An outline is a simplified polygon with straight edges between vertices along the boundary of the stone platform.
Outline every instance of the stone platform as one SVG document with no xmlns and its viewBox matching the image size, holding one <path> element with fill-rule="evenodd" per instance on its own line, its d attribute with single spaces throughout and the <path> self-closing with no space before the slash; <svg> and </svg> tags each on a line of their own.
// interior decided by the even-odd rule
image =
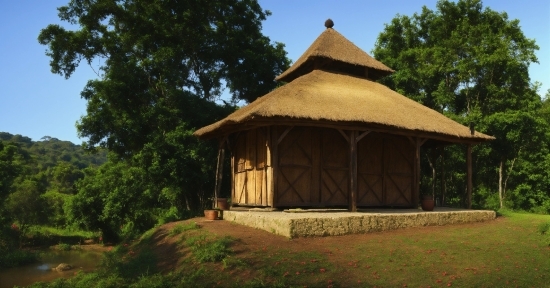
<svg viewBox="0 0 550 288">
<path fill-rule="evenodd" d="M 383 231 L 412 227 L 429 226 L 436 226 L 463 223 L 478 222 L 496 219 L 496 212 L 488 210 L 472 210 L 442 207 L 437 207 L 432 211 L 428 212 L 417 209 L 368 209 L 355 212 L 348 212 L 342 209 L 332 210 L 328 209 L 272 211 L 257 209 L 249 209 L 224 211 L 223 216 L 224 220 L 263 230 L 290 238 L 303 237 L 310 237 L 355 234 Z"/>
</svg>

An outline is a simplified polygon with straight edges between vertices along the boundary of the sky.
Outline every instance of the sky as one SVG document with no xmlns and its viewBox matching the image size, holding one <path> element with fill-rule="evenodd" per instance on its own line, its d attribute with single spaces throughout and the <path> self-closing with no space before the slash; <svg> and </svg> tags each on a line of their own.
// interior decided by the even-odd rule
<svg viewBox="0 0 550 288">
<path fill-rule="evenodd" d="M 39 44 L 37 40 L 39 32 L 49 24 L 67 24 L 59 20 L 56 8 L 67 4 L 70 0 L 20 0 L 16 1 L 0 0 L 0 132 L 24 135 L 38 142 L 44 135 L 80 144 L 87 139 L 79 139 L 74 125 L 86 112 L 86 101 L 80 98 L 80 93 L 88 80 L 97 78 L 93 69 L 85 63 L 80 65 L 70 79 L 50 72 L 49 59 L 45 54 L 47 47 Z M 425 6 L 435 11 L 437 0 L 342 0 L 338 1 L 316 0 L 259 0 L 261 8 L 272 11 L 272 15 L 263 22 L 263 33 L 273 41 L 284 43 L 290 59 L 295 62 L 301 55 L 325 29 L 324 22 L 328 17 L 334 21 L 334 29 L 369 54 L 374 47 L 378 35 L 397 14 L 411 16 Z M 550 87 L 550 0 L 484 0 L 483 6 L 499 12 L 507 12 L 509 19 L 519 19 L 522 30 L 526 37 L 535 40 L 540 49 L 536 53 L 540 64 L 532 64 L 529 70 L 531 82 L 539 81 L 543 84 L 539 93 L 543 96 Z"/>
</svg>

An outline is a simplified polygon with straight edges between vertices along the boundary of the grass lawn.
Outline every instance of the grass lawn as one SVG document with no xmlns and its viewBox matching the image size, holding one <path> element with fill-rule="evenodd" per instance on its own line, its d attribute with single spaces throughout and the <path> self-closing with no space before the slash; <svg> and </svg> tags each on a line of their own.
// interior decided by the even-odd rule
<svg viewBox="0 0 550 288">
<path fill-rule="evenodd" d="M 96 275 L 80 275 L 70 280 L 60 280 L 51 287 L 83 286 L 85 280 L 97 287 L 121 286 L 148 287 L 366 287 L 550 287 L 550 230 L 544 236 L 540 233 L 544 223 L 550 223 L 550 216 L 505 212 L 503 216 L 489 222 L 447 226 L 415 228 L 369 234 L 332 237 L 288 239 L 265 232 L 224 221 L 205 222 L 194 225 L 194 219 L 178 223 L 170 223 L 146 234 L 145 238 L 119 251 L 132 251 L 121 253 L 117 261 L 112 254 L 109 260 L 117 269 L 104 269 Z M 147 252 L 150 261 L 143 261 L 139 256 L 142 251 Z M 134 268 L 130 270 L 118 269 L 125 265 Z M 117 276 L 114 271 L 128 271 Z M 155 269 L 140 266 L 155 265 Z"/>
</svg>

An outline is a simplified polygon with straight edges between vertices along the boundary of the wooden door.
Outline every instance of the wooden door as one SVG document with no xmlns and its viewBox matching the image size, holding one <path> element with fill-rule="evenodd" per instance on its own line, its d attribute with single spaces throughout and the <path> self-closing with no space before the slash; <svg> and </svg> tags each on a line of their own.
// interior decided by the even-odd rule
<svg viewBox="0 0 550 288">
<path fill-rule="evenodd" d="M 327 206 L 329 205 L 334 206 L 342 205 L 347 206 L 349 194 L 349 145 L 346 139 L 336 129 L 323 129 L 321 132 L 321 158 L 320 162 L 321 166 L 320 189 L 320 204 Z"/>
<path fill-rule="evenodd" d="M 396 137 L 389 137 L 384 139 L 384 156 L 385 162 L 384 166 L 385 174 L 385 205 L 390 206 L 412 206 L 413 169 L 414 149 L 408 140 L 408 139 Z"/>
<path fill-rule="evenodd" d="M 407 139 L 408 138 L 372 132 L 358 143 L 358 164 L 357 168 L 358 194 L 358 206 L 399 206 L 404 207 L 413 205 L 412 197 L 413 179 L 414 148 Z"/>
<path fill-rule="evenodd" d="M 278 163 L 276 197 L 277 206 L 298 206 L 311 205 L 312 191 L 313 150 L 312 147 L 312 129 L 305 127 L 292 127 L 278 145 Z M 289 127 L 278 127 L 280 135 Z"/>
<path fill-rule="evenodd" d="M 383 159 L 384 143 L 384 139 L 375 135 L 369 135 L 375 133 L 371 133 L 357 143 L 357 151 L 358 149 L 357 158 L 357 173 L 358 193 L 357 206 L 385 206 L 384 189 L 384 163 Z"/>
</svg>

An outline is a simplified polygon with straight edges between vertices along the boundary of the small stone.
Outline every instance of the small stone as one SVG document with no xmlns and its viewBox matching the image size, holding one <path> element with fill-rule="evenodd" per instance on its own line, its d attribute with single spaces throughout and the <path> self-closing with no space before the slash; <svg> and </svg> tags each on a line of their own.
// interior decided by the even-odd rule
<svg viewBox="0 0 550 288">
<path fill-rule="evenodd" d="M 64 263 L 59 264 L 57 267 L 56 267 L 51 270 L 61 271 L 65 271 L 69 270 L 73 268 L 71 265 Z"/>
</svg>

